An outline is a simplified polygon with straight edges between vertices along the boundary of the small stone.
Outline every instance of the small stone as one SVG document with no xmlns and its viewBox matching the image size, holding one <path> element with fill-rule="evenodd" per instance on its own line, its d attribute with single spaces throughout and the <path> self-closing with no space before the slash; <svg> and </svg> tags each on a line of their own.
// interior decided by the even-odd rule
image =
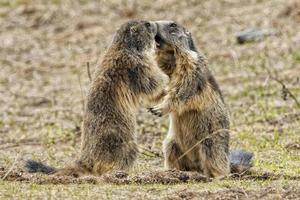
<svg viewBox="0 0 300 200">
<path fill-rule="evenodd" d="M 236 34 L 236 38 L 238 43 L 241 44 L 248 42 L 252 42 L 259 41 L 268 36 L 275 35 L 275 31 L 271 29 L 267 29 L 253 28 L 248 28 Z"/>
</svg>

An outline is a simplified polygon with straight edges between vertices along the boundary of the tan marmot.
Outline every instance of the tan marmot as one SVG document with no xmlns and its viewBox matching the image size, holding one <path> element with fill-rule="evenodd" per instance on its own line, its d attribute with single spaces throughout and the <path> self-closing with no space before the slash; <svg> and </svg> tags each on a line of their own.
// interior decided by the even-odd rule
<svg viewBox="0 0 300 200">
<path fill-rule="evenodd" d="M 239 173 L 250 168 L 251 166 L 252 153 L 241 151 L 236 151 L 229 155 L 229 126 L 230 126 L 228 114 L 221 92 L 217 83 L 207 66 L 206 58 L 197 50 L 191 35 L 185 28 L 172 21 L 158 21 L 158 33 L 155 40 L 159 43 L 158 47 L 157 58 L 158 64 L 170 77 L 170 81 L 167 88 L 166 95 L 160 104 L 150 109 L 151 112 L 159 116 L 170 113 L 170 122 L 169 131 L 163 145 L 163 149 L 165 158 L 165 167 L 188 171 L 197 171 L 211 177 L 217 177 L 226 175 L 233 172 Z"/>
<path fill-rule="evenodd" d="M 144 21 L 131 21 L 123 25 L 116 33 L 112 43 L 108 49 L 100 65 L 97 69 L 88 94 L 81 141 L 81 149 L 80 156 L 73 166 L 65 168 L 56 169 L 35 161 L 29 160 L 25 165 L 29 172 L 41 172 L 49 174 L 68 175 L 78 176 L 83 173 L 90 173 L 98 175 L 115 170 L 126 170 L 133 164 L 137 156 L 138 149 L 135 139 L 135 130 L 137 109 L 141 106 L 141 102 L 155 100 L 156 97 L 160 95 L 168 81 L 168 76 L 164 74 L 155 61 L 155 37 L 157 30 L 155 23 Z"/>
</svg>

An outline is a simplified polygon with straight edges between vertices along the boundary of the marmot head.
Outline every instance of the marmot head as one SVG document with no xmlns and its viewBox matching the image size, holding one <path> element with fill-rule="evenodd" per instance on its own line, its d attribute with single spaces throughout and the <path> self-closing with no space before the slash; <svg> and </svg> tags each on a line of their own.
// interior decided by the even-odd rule
<svg viewBox="0 0 300 200">
<path fill-rule="evenodd" d="M 156 21 L 157 27 L 157 34 L 155 37 L 156 45 L 157 43 L 157 49 L 165 51 L 169 51 L 173 50 L 172 45 L 177 44 L 189 50 L 197 52 L 197 50 L 192 38 L 191 33 L 185 28 L 177 23 L 173 21 Z"/>
<path fill-rule="evenodd" d="M 122 25 L 117 31 L 115 35 L 113 40 L 113 44 L 118 44 L 122 46 L 122 48 L 124 48 L 135 51 L 140 51 L 138 52 L 144 51 L 150 48 L 154 47 L 155 43 L 154 38 L 157 32 L 157 26 L 154 22 L 139 20 L 133 20 L 135 21 L 130 21 Z"/>
<path fill-rule="evenodd" d="M 189 50 L 197 52 L 197 50 L 192 38 L 191 33 L 186 29 L 184 27 L 173 21 L 156 21 L 157 27 L 157 33 L 155 37 L 156 45 L 156 58 L 158 65 L 168 76 L 172 75 L 176 66 L 176 59 L 174 53 L 174 49 L 173 45 L 177 45 Z"/>
</svg>

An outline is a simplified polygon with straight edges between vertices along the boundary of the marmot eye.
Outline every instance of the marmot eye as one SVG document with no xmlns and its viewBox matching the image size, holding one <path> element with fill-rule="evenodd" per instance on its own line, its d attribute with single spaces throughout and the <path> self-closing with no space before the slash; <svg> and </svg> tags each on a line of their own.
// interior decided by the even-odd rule
<svg viewBox="0 0 300 200">
<path fill-rule="evenodd" d="M 175 23 L 171 23 L 169 26 L 173 28 L 177 27 L 177 24 Z"/>
<path fill-rule="evenodd" d="M 151 27 L 151 24 L 148 22 L 146 22 L 145 25 L 147 28 Z"/>
</svg>

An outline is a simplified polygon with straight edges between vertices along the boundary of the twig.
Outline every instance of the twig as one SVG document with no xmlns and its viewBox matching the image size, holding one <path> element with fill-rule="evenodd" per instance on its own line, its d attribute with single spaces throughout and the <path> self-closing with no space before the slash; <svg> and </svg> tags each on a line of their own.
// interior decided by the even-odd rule
<svg viewBox="0 0 300 200">
<path fill-rule="evenodd" d="M 300 104 L 299 102 L 293 93 L 291 92 L 283 81 L 276 77 L 277 75 L 278 77 L 278 75 L 277 71 L 274 71 L 275 74 L 276 76 L 275 77 L 267 66 L 263 67 L 266 69 L 270 78 L 271 79 L 275 81 L 281 85 L 283 90 L 283 94 L 284 96 L 282 97 L 286 98 L 286 94 L 287 94 L 293 99 L 296 104 L 298 108 L 300 108 Z"/>
<path fill-rule="evenodd" d="M 162 156 L 158 153 L 145 148 L 141 146 L 138 146 L 142 151 L 139 152 L 142 153 L 144 155 L 152 157 L 158 157 L 162 158 Z M 145 153 L 147 152 L 153 155 L 154 156 L 151 156 L 148 154 Z"/>
<path fill-rule="evenodd" d="M 270 76 L 270 78 L 278 83 L 282 86 L 283 92 L 289 94 L 289 96 L 293 99 L 297 106 L 298 107 L 300 108 L 300 104 L 296 97 L 295 96 L 288 88 L 283 81 L 273 76 Z"/>
<path fill-rule="evenodd" d="M 0 151 L 1 150 L 12 148 L 18 147 L 22 145 L 25 146 L 30 145 L 34 146 L 35 145 L 41 145 L 41 143 L 39 142 L 32 142 L 32 143 L 18 144 L 12 144 L 4 147 L 0 147 Z"/>
<path fill-rule="evenodd" d="M 238 176 L 239 178 L 243 176 L 245 174 L 250 171 L 250 167 L 249 169 L 247 169 L 244 171 L 240 173 L 232 173 L 228 176 L 230 177 L 233 177 Z"/>
<path fill-rule="evenodd" d="M 19 158 L 20 154 L 21 153 L 18 153 L 12 165 L 6 173 L 2 178 L 2 180 L 5 180 L 7 176 L 8 176 L 15 166 L 15 165 Z"/>
<path fill-rule="evenodd" d="M 144 155 L 150 157 L 154 157 L 152 158 L 157 157 L 156 155 L 152 155 L 145 153 L 147 152 L 141 151 L 139 152 Z"/>
<path fill-rule="evenodd" d="M 92 79 L 90 69 L 90 63 L 89 62 L 85 63 L 87 64 L 87 70 L 88 76 L 90 81 L 92 81 Z"/>
<path fill-rule="evenodd" d="M 83 92 L 81 81 L 80 75 L 78 75 L 78 79 L 81 93 L 81 97 L 82 99 L 81 98 L 83 113 L 85 110 L 85 104 Z"/>
</svg>

